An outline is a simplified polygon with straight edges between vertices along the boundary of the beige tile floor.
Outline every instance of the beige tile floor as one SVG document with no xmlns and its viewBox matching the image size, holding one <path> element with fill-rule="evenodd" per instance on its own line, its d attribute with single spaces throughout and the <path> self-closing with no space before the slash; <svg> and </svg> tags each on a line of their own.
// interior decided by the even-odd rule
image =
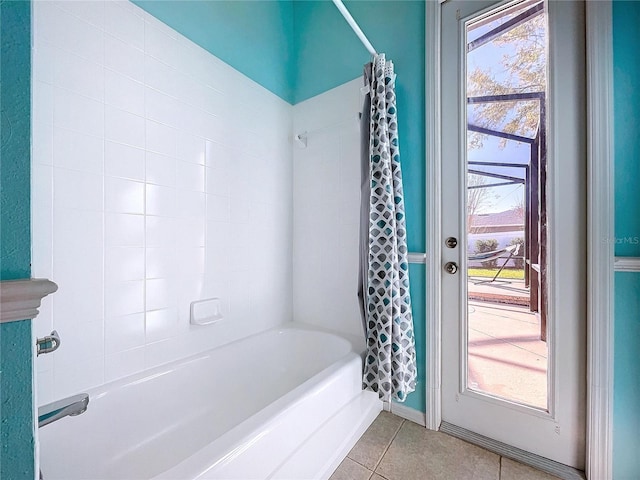
<svg viewBox="0 0 640 480">
<path fill-rule="evenodd" d="M 496 480 L 551 480 L 555 477 L 443 433 L 430 431 L 421 426 L 386 412 L 382 412 L 364 434 L 330 478 L 330 480 Z"/>
</svg>

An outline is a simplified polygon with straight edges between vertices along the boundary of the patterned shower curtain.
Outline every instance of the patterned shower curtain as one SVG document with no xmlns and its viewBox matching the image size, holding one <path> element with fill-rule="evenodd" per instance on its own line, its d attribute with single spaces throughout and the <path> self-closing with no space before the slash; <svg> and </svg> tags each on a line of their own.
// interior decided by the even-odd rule
<svg viewBox="0 0 640 480">
<path fill-rule="evenodd" d="M 365 84 L 369 86 L 369 93 L 365 101 L 365 111 L 362 117 L 363 137 L 361 249 L 361 284 L 360 292 L 367 343 L 363 380 L 365 389 L 376 391 L 383 401 L 397 400 L 403 402 L 408 394 L 415 390 L 416 378 L 416 367 L 414 333 L 409 285 L 407 244 L 401 168 L 400 164 L 395 91 L 395 75 L 392 61 L 386 61 L 384 54 L 375 55 L 373 63 L 365 66 Z"/>
</svg>

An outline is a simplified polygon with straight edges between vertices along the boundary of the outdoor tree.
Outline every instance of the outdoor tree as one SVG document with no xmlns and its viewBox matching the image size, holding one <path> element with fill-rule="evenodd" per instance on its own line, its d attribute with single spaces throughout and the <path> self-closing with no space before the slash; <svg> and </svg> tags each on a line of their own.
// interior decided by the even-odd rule
<svg viewBox="0 0 640 480">
<path fill-rule="evenodd" d="M 525 205 L 525 201 L 524 197 L 522 197 L 512 206 L 512 210 L 515 212 L 516 216 L 522 223 L 524 225 L 526 209 Z"/>
<path fill-rule="evenodd" d="M 487 181 L 486 177 L 474 174 L 469 174 L 467 178 L 468 185 L 467 192 L 467 226 L 469 230 L 476 225 L 474 225 L 475 216 L 480 212 L 483 207 L 487 206 L 489 194 L 489 188 L 483 188 Z"/>
<path fill-rule="evenodd" d="M 478 47 L 478 52 L 490 45 L 503 51 L 500 63 L 501 69 L 495 70 L 480 61 L 469 73 L 467 79 L 467 93 L 469 97 L 521 93 L 546 92 L 546 54 L 545 15 L 538 14 L 527 21 L 504 33 L 485 45 Z M 469 115 L 478 126 L 524 136 L 533 137 L 539 125 L 539 103 L 535 101 L 498 102 L 474 104 Z M 485 135 L 469 132 L 469 148 L 480 148 Z M 509 20 L 510 16 L 500 18 L 500 22 Z M 506 140 L 501 139 L 501 147 L 506 146 Z"/>
</svg>

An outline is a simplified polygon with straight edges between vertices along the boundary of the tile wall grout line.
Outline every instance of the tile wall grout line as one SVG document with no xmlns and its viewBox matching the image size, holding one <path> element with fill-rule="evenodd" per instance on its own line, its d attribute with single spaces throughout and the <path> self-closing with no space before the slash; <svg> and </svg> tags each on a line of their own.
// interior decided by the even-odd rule
<svg viewBox="0 0 640 480">
<path fill-rule="evenodd" d="M 102 80 L 102 125 L 101 146 L 102 162 L 101 175 L 102 197 L 101 227 L 102 247 L 101 261 L 102 271 L 102 335 L 102 384 L 107 383 L 107 363 L 106 359 L 107 355 L 107 317 L 106 313 L 107 307 L 107 277 L 106 273 L 107 265 L 107 246 L 106 221 L 107 215 L 106 200 L 107 200 L 106 189 L 106 108 L 105 57 L 105 42 L 104 35 L 102 35 L 101 46 L 102 59 L 100 65 Z M 104 14 L 102 18 L 104 21 Z"/>
<path fill-rule="evenodd" d="M 147 210 L 147 188 L 148 184 L 147 179 L 147 152 L 147 124 L 148 120 L 147 115 L 148 100 L 147 89 L 147 71 L 145 59 L 147 40 L 147 35 L 146 22 L 143 22 L 142 28 L 143 32 L 142 50 L 143 54 L 142 78 L 143 92 L 143 110 L 144 134 L 143 141 L 144 145 L 143 150 L 143 213 L 143 243 L 142 247 L 143 263 L 143 276 L 142 280 L 143 290 L 143 310 L 142 314 L 143 320 L 143 369 L 149 368 L 148 337 L 147 304 L 147 273 L 148 269 L 147 258 L 147 223 L 148 219 Z"/>
<path fill-rule="evenodd" d="M 50 149 L 49 162 L 51 169 L 51 177 L 50 181 L 51 191 L 51 227 L 50 232 L 51 238 L 50 245 L 51 249 L 50 256 L 50 271 L 51 279 L 56 278 L 56 273 L 54 257 L 55 246 L 58 242 L 55 241 L 55 234 L 57 230 L 55 220 L 57 218 L 55 205 L 56 193 L 55 176 L 56 178 L 56 166 L 54 160 L 54 143 L 56 110 L 55 105 L 54 78 L 51 78 L 51 99 L 52 103 L 51 114 L 49 120 L 51 127 L 49 138 L 51 147 Z M 52 352 L 51 367 L 52 372 L 51 377 L 53 384 L 53 394 L 54 398 L 58 397 L 57 390 L 55 362 L 56 356 L 55 352 Z M 51 305 L 51 324 L 52 330 L 56 328 L 56 315 L 58 308 L 55 307 L 59 300 L 57 296 L 53 295 Z M 103 309 L 104 307 L 104 298 L 103 300 Z"/>
</svg>

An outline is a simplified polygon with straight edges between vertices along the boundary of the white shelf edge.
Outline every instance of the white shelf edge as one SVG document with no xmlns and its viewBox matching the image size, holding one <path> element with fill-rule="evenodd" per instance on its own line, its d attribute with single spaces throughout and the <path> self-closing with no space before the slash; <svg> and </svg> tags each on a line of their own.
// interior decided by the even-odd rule
<svg viewBox="0 0 640 480">
<path fill-rule="evenodd" d="M 615 257 L 614 266 L 614 270 L 617 272 L 640 272 L 640 257 Z"/>
<path fill-rule="evenodd" d="M 38 308 L 40 307 L 42 298 L 56 291 L 58 287 L 55 283 L 47 279 L 25 279 L 23 280 L 6 280 L 0 281 L 0 323 L 5 323 L 23 320 L 31 320 L 38 315 Z"/>
</svg>

